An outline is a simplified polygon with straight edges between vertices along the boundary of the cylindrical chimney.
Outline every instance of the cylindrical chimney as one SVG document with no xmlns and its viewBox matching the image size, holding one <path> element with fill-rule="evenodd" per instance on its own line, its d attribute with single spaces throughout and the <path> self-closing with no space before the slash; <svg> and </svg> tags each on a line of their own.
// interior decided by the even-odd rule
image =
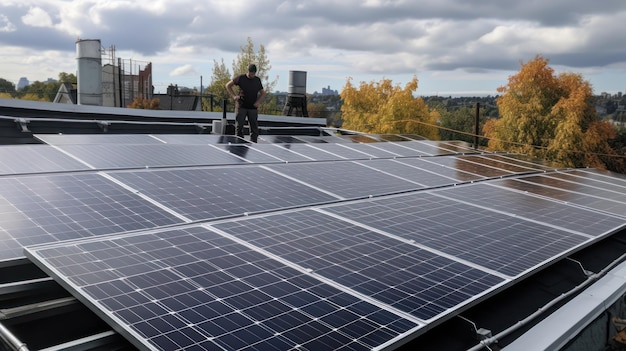
<svg viewBox="0 0 626 351">
<path fill-rule="evenodd" d="M 77 80 L 78 85 L 77 90 L 77 102 L 81 105 L 89 105 L 102 106 L 103 97 L 102 96 L 102 70 L 101 47 L 101 43 L 99 39 L 78 39 L 76 42 L 76 49 L 78 65 Z"/>
</svg>

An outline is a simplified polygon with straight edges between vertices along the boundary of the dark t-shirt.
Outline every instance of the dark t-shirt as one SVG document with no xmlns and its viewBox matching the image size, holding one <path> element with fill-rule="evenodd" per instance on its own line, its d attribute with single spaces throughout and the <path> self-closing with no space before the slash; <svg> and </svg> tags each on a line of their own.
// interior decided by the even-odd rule
<svg viewBox="0 0 626 351">
<path fill-rule="evenodd" d="M 232 78 L 235 85 L 239 86 L 240 90 L 239 95 L 239 106 L 243 108 L 252 109 L 257 109 L 254 105 L 258 97 L 259 91 L 263 89 L 262 83 L 259 77 L 248 78 L 247 74 L 242 74 Z"/>
</svg>

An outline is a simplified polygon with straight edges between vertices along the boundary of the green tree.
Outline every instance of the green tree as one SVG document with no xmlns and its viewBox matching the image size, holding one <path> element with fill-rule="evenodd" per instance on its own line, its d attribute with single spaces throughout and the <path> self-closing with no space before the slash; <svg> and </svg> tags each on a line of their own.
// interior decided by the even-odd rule
<svg viewBox="0 0 626 351">
<path fill-rule="evenodd" d="M 77 83 L 77 76 L 71 73 L 62 72 L 58 74 L 59 82 L 64 83 L 78 84 Z"/>
<path fill-rule="evenodd" d="M 232 75 L 226 67 L 223 57 L 220 62 L 214 60 L 213 70 L 210 84 L 204 92 L 205 96 L 203 96 L 203 111 L 222 111 L 222 101 L 229 97 L 225 87 L 226 83 L 232 79 Z M 214 106 L 210 106 L 212 102 Z"/>
<path fill-rule="evenodd" d="M 256 75 L 260 78 L 263 83 L 265 91 L 269 93 L 273 90 L 277 83 L 277 78 L 273 81 L 269 81 L 269 73 L 272 67 L 266 53 L 264 45 L 259 45 L 259 49 L 255 52 L 254 44 L 251 38 L 248 36 L 246 45 L 240 47 L 241 51 L 237 56 L 236 60 L 234 60 L 232 65 L 233 75 L 246 73 L 249 65 L 254 63 L 257 67 L 257 71 Z"/>
<path fill-rule="evenodd" d="M 474 107 L 463 106 L 456 108 L 439 110 L 440 116 L 439 124 L 442 128 L 440 131 L 441 140 L 460 140 L 472 143 L 474 142 L 475 126 L 476 108 Z M 479 108 L 479 129 L 480 131 L 487 120 L 485 108 Z"/>
<path fill-rule="evenodd" d="M 23 88 L 18 90 L 17 94 L 20 99 L 47 102 L 52 102 L 56 96 L 57 93 L 62 83 L 58 82 L 46 82 L 36 81 Z"/>
<path fill-rule="evenodd" d="M 497 101 L 501 118 L 489 120 L 484 127 L 484 135 L 489 138 L 489 148 L 501 151 L 517 152 L 560 162 L 567 167 L 592 167 L 605 168 L 609 165 L 615 166 L 615 151 L 611 149 L 609 141 L 617 135 L 615 129 L 610 123 L 601 121 L 591 101 L 593 96 L 591 85 L 578 74 L 570 73 L 555 74 L 553 69 L 548 66 L 548 59 L 538 56 L 524 64 L 516 75 L 510 77 L 507 85 L 498 89 L 503 94 Z"/>
<path fill-rule="evenodd" d="M 7 80 L 0 78 L 0 93 L 4 94 L 8 94 L 7 98 L 13 95 L 14 95 L 16 91 L 15 86 L 13 83 Z"/>
<path fill-rule="evenodd" d="M 432 140 L 438 139 L 438 132 L 435 126 L 440 114 L 434 110 L 430 110 L 422 98 L 414 98 L 413 93 L 417 90 L 418 84 L 417 76 L 413 78 L 404 88 L 393 85 L 391 80 L 385 79 L 379 82 L 361 83 L 358 89 L 353 86 L 349 77 L 340 95 L 343 101 L 341 108 L 343 123 L 342 128 L 368 133 L 381 134 L 417 134 Z"/>
<path fill-rule="evenodd" d="M 207 89 L 207 93 L 213 94 L 215 100 L 221 101 L 224 98 L 228 98 L 228 94 L 224 87 L 226 83 L 236 75 L 246 73 L 249 65 L 254 63 L 257 67 L 257 75 L 262 81 L 266 95 L 265 101 L 259 108 L 259 113 L 266 114 L 276 114 L 280 112 L 276 104 L 276 97 L 271 93 L 277 83 L 277 78 L 272 81 L 269 80 L 269 73 L 271 69 L 271 65 L 264 46 L 259 44 L 259 48 L 256 52 L 252 39 L 248 36 L 246 45 L 241 46 L 241 51 L 233 61 L 232 66 L 232 74 L 227 69 L 222 58 L 221 64 L 214 60 L 214 65 L 211 83 Z M 214 111 L 221 111 L 221 107 L 214 107 Z M 206 110 L 210 110 L 210 103 L 204 104 L 207 106 Z"/>
</svg>

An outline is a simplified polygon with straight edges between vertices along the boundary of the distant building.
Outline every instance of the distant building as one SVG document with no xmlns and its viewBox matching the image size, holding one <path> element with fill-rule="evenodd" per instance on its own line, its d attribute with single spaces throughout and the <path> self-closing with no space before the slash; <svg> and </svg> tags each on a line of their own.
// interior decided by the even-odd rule
<svg viewBox="0 0 626 351">
<path fill-rule="evenodd" d="M 18 82 L 16 86 L 17 91 L 18 90 L 28 86 L 30 84 L 29 80 L 25 77 L 21 77 Z"/>
<path fill-rule="evenodd" d="M 53 102 L 55 103 L 72 104 L 77 104 L 77 93 L 76 84 L 68 83 L 66 82 L 61 84 Z"/>
<path fill-rule="evenodd" d="M 202 111 L 201 101 L 200 97 L 195 95 L 183 94 L 180 93 L 177 85 L 170 85 L 167 90 L 167 94 L 152 94 L 152 98 L 160 100 L 160 105 L 161 110 L 190 111 Z"/>
<path fill-rule="evenodd" d="M 339 95 L 338 91 L 336 90 L 332 90 L 329 85 L 328 88 L 322 88 L 322 95 Z"/>
</svg>

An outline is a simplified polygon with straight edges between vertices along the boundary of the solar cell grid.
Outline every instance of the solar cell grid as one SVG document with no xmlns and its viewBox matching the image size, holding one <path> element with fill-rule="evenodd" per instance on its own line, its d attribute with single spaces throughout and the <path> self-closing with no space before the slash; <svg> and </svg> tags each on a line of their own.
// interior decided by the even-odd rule
<svg viewBox="0 0 626 351">
<path fill-rule="evenodd" d="M 609 193 L 607 197 L 602 196 L 603 191 L 595 191 L 576 184 L 569 184 L 559 180 L 552 178 L 540 176 L 533 176 L 517 179 L 512 179 L 501 182 L 504 186 L 523 191 L 527 191 L 537 195 L 543 196 L 600 211 L 604 211 L 616 215 L 624 217 L 626 210 L 626 204 L 620 198 L 619 194 Z"/>
<path fill-rule="evenodd" d="M 254 144 L 249 147 L 271 156 L 284 162 L 291 162 L 310 161 L 314 160 L 309 157 L 292 151 L 287 148 L 280 147 L 276 147 L 276 145 L 270 144 Z"/>
<path fill-rule="evenodd" d="M 612 184 L 626 185 L 626 175 L 613 172 L 595 169 L 585 169 L 583 170 L 578 170 L 574 171 L 574 175 L 580 172 L 584 173 L 586 177 L 600 181 L 604 182 L 608 182 Z"/>
<path fill-rule="evenodd" d="M 344 146 L 364 154 L 368 157 L 375 158 L 392 158 L 400 156 L 395 153 L 379 148 L 373 147 L 370 142 L 366 144 L 360 143 L 351 143 Z M 384 143 L 373 143 L 376 145 Z"/>
<path fill-rule="evenodd" d="M 503 281 L 501 278 L 440 256 L 406 243 L 312 210 L 305 210 L 296 212 L 215 224 L 214 227 L 312 271 L 345 286 L 424 320 L 430 319 L 471 300 Z M 271 238 L 275 241 L 269 244 L 264 238 Z"/>
<path fill-rule="evenodd" d="M 236 156 L 241 158 L 250 163 L 271 163 L 284 162 L 284 161 L 256 149 L 243 144 L 219 144 L 214 146 L 219 148 Z"/>
<path fill-rule="evenodd" d="M 326 135 L 322 136 L 297 135 L 296 138 L 308 143 L 347 143 L 351 142 L 347 140 L 346 139 L 335 136 Z"/>
<path fill-rule="evenodd" d="M 21 145 L 17 146 L 4 146 L 0 148 L 0 174 L 15 174 L 38 173 L 85 170 L 89 169 L 87 166 L 65 154 L 53 147 L 46 145 Z"/>
<path fill-rule="evenodd" d="M 275 147 L 281 147 L 305 156 L 313 160 L 319 161 L 332 160 L 337 160 L 346 159 L 341 155 L 335 154 L 328 152 L 321 148 L 314 147 L 308 144 L 276 144 Z"/>
<path fill-rule="evenodd" d="M 582 186 L 585 190 L 584 193 L 590 193 L 595 191 L 593 190 L 598 190 L 597 195 L 606 196 L 617 201 L 621 201 L 626 203 L 626 196 L 621 196 L 626 193 L 626 182 L 613 181 L 609 182 L 589 176 L 583 171 L 571 170 L 573 171 L 561 172 L 553 172 L 545 174 L 545 176 L 563 181 L 566 186 L 558 186 L 565 188 L 571 188 L 567 182 Z"/>
<path fill-rule="evenodd" d="M 59 145 L 63 150 L 88 164 L 96 169 L 109 169 L 132 168 L 157 167 L 187 166 L 198 165 L 221 165 L 246 163 L 242 160 L 225 152 L 217 152 L 211 145 L 188 145 L 166 144 L 147 145 L 99 144 L 77 145 Z"/>
<path fill-rule="evenodd" d="M 120 232 L 157 227 L 182 222 L 173 216 L 99 175 L 90 173 L 8 177 L 0 178 L 0 198 L 4 203 L 0 225 L 9 235 L 8 246 L 15 240 L 25 246 Z M 0 259 L 14 259 L 23 256 L 21 252 L 17 253 L 13 250 L 6 250 Z"/>
<path fill-rule="evenodd" d="M 555 169 L 553 168 L 538 162 L 530 162 L 526 159 L 517 157 L 517 155 L 513 155 L 505 154 L 507 155 L 499 154 L 490 154 L 482 156 L 487 157 L 493 160 L 496 160 L 510 164 L 516 165 L 520 167 L 527 168 L 538 171 L 551 171 Z"/>
<path fill-rule="evenodd" d="M 313 204 L 336 200 L 337 198 L 286 178 L 257 166 L 230 167 L 122 172 L 110 173 L 113 177 L 182 215 L 192 220 L 203 220 L 244 214 L 250 212 L 266 211 Z"/>
<path fill-rule="evenodd" d="M 475 155 L 467 155 L 465 156 L 443 157 L 430 158 L 428 161 L 448 167 L 452 168 L 479 176 L 489 178 L 506 176 L 515 173 L 512 172 L 492 167 L 486 164 L 488 162 L 483 162 L 479 156 Z"/>
<path fill-rule="evenodd" d="M 604 214 L 569 205 L 561 202 L 552 201 L 542 198 L 512 191 L 498 186 L 503 181 L 497 181 L 490 184 L 473 184 L 469 186 L 462 186 L 438 191 L 437 194 L 441 194 L 453 199 L 499 211 L 513 214 L 531 220 L 537 221 L 594 237 L 612 232 L 624 225 L 624 220 L 617 217 Z"/>
<path fill-rule="evenodd" d="M 458 169 L 454 167 L 454 164 L 446 166 L 435 162 L 430 158 L 401 158 L 396 160 L 397 162 L 409 165 L 432 173 L 439 174 L 444 177 L 456 180 L 458 182 L 465 182 L 483 179 L 481 176 L 471 173 L 467 171 Z"/>
<path fill-rule="evenodd" d="M 448 155 L 456 153 L 451 146 L 440 143 L 431 143 L 423 141 L 410 141 L 406 142 L 395 143 L 398 145 L 405 147 L 410 148 L 419 152 L 420 154 L 433 156 L 436 155 Z"/>
<path fill-rule="evenodd" d="M 147 134 L 36 134 L 35 137 L 47 144 L 54 145 L 88 144 L 158 144 L 162 142 Z"/>
<path fill-rule="evenodd" d="M 317 148 L 333 154 L 338 155 L 346 159 L 354 160 L 355 159 L 368 159 L 372 157 L 362 152 L 360 152 L 352 148 L 350 148 L 350 144 L 327 143 L 325 144 L 316 144 L 315 147 Z"/>
<path fill-rule="evenodd" d="M 374 199 L 357 203 L 326 207 L 326 211 L 383 231 L 468 261 L 480 266 L 514 277 L 545 262 L 587 241 L 587 237 L 531 222 L 522 219 L 439 197 L 429 193 L 421 193 L 389 198 Z"/>
<path fill-rule="evenodd" d="M 157 135 L 153 135 L 152 137 L 164 143 L 170 144 L 203 145 L 211 144 L 215 145 L 232 143 L 235 144 L 247 144 L 249 142 L 234 135 L 206 134 L 161 134 Z"/>
<path fill-rule="evenodd" d="M 397 160 L 383 159 L 373 159 L 375 160 L 358 161 L 358 163 L 378 170 L 382 172 L 386 172 L 394 175 L 417 183 L 424 187 L 435 187 L 454 184 L 458 180 L 442 175 L 441 173 L 437 173 L 419 168 L 408 163 L 401 162 Z"/>
<path fill-rule="evenodd" d="M 543 171 L 543 168 L 533 167 L 530 165 L 522 165 L 510 162 L 497 158 L 492 155 L 479 155 L 481 156 L 476 156 L 481 164 L 499 169 L 503 171 L 518 174 L 526 173 L 531 172 Z"/>
<path fill-rule="evenodd" d="M 321 189 L 323 189 L 344 198 L 355 198 L 418 189 L 424 186 L 417 183 L 403 179 L 372 169 L 351 161 L 338 161 L 327 164 L 330 167 L 321 167 L 319 163 L 300 163 L 267 165 L 267 167 Z"/>
<path fill-rule="evenodd" d="M 327 350 L 368 350 L 392 341 L 396 337 L 417 330 L 420 325 L 352 296 L 200 226 L 157 233 L 136 235 L 48 248 L 28 249 L 29 255 L 60 276 L 71 289 L 81 293 L 89 304 L 103 311 L 106 319 L 123 327 L 125 335 L 143 349 L 168 350 L 186 348 L 209 350 L 220 348 L 227 350 Z M 92 274 L 88 277 L 75 267 L 90 263 Z M 189 252 L 178 247 L 181 242 L 196 248 Z M 171 257 L 181 257 L 180 261 L 173 263 Z M 246 254 L 246 260 L 238 259 L 241 254 Z M 152 257 L 150 264 L 146 264 L 146 257 Z M 178 250 L 175 256 L 168 250 Z M 128 275 L 129 270 L 137 273 Z"/>
<path fill-rule="evenodd" d="M 433 154 L 429 152 L 424 151 L 424 149 L 428 149 L 428 151 L 435 151 L 427 145 L 421 144 L 416 141 L 409 141 L 405 142 L 386 142 L 369 144 L 366 146 L 387 152 L 395 157 L 404 157 L 427 156 L 432 156 Z"/>
</svg>

